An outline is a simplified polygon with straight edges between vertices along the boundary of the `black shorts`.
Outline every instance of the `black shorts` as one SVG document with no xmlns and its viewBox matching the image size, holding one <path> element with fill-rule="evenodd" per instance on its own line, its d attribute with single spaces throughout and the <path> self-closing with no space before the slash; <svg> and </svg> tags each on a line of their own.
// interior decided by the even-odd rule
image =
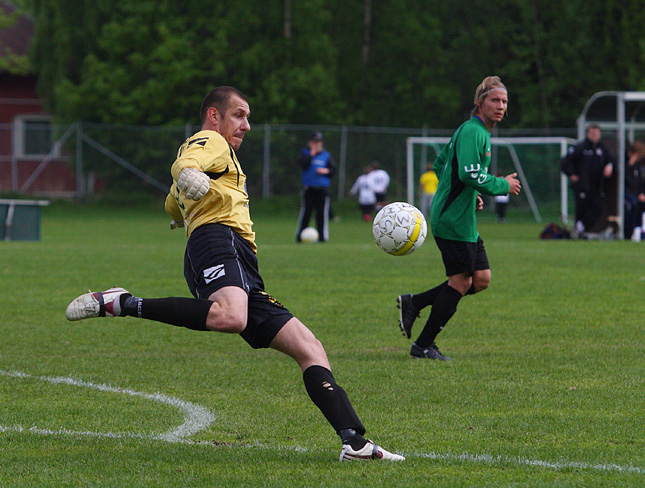
<svg viewBox="0 0 645 488">
<path fill-rule="evenodd" d="M 472 275 L 476 270 L 485 270 L 490 268 L 483 241 L 479 236 L 477 242 L 468 242 L 444 239 L 435 236 L 435 241 L 440 249 L 446 272 L 446 276 L 451 276 L 463 273 L 468 273 Z"/>
<path fill-rule="evenodd" d="M 208 299 L 211 294 L 225 286 L 234 286 L 244 289 L 248 296 L 248 316 L 246 328 L 240 335 L 254 348 L 267 348 L 275 336 L 285 323 L 293 317 L 287 309 L 264 290 L 264 284 L 258 270 L 257 258 L 250 246 L 242 237 L 230 228 L 221 224 L 208 224 L 198 228 L 190 234 L 186 247 L 184 265 L 184 274 L 191 293 L 198 298 Z"/>
</svg>

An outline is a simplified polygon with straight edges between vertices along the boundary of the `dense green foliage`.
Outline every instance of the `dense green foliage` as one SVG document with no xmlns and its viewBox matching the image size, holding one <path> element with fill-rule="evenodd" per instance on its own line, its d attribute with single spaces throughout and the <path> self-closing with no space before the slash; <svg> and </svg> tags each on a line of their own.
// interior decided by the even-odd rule
<svg viewBox="0 0 645 488">
<path fill-rule="evenodd" d="M 30 0 L 30 8 L 38 23 L 32 58 L 41 77 L 41 90 L 60 119 L 126 124 L 162 124 L 196 122 L 198 102 L 207 90 L 222 83 L 237 86 L 250 97 L 255 122 L 336 124 L 444 128 L 457 126 L 470 111 L 474 89 L 484 76 L 498 73 L 509 86 L 513 127 L 572 127 L 583 103 L 597 90 L 645 90 L 645 11 L 640 0 L 613 0 L 604 2 L 515 0 L 380 0 L 240 0 L 235 2 L 151 0 Z"/>
<path fill-rule="evenodd" d="M 8 73 L 16 75 L 24 75 L 30 72 L 30 68 L 29 57 L 24 54 L 18 54 L 8 47 L 0 45 L 0 73 Z M 0 31 L 7 29 L 14 28 L 20 12 L 15 10 L 12 14 L 7 14 L 0 8 Z"/>
<path fill-rule="evenodd" d="M 54 205 L 43 209 L 42 242 L 0 242 L 0 486 L 5 487 L 393 487 L 642 487 L 645 481 L 645 325 L 637 291 L 643 288 L 645 257 L 641 245 L 631 242 L 539 241 L 539 226 L 512 211 L 505 226 L 483 216 L 480 226 L 493 268 L 493 281 L 488 291 L 465 299 L 439 339 L 442 351 L 456 359 L 448 364 L 410 359 L 410 343 L 397 330 L 395 296 L 419 290 L 444 279 L 438 250 L 431 240 L 412 256 L 396 258 L 379 251 L 355 209 L 331 227 L 331 241 L 323 245 L 296 245 L 292 239 L 298 210 L 276 217 L 264 201 L 252 209 L 258 235 L 260 266 L 268 289 L 304 321 L 325 345 L 337 380 L 345 388 L 368 429 L 368 435 L 385 447 L 407 455 L 405 463 L 338 464 L 340 442 L 306 394 L 298 367 L 291 359 L 272 351 L 254 351 L 235 335 L 202 333 L 130 318 L 69 323 L 63 315 L 68 301 L 83 291 L 119 285 L 145 296 L 188 295 L 182 273 L 184 237 L 180 231 L 170 231 L 161 206 L 151 209 Z M 186 419 L 183 410 L 148 398 L 156 393 L 201 406 L 215 415 L 211 425 L 191 435 L 179 433 L 173 443 L 154 436 L 176 430 Z M 86 384 L 109 386 L 114 391 L 101 391 Z M 424 310 L 415 333 L 428 315 Z"/>
</svg>

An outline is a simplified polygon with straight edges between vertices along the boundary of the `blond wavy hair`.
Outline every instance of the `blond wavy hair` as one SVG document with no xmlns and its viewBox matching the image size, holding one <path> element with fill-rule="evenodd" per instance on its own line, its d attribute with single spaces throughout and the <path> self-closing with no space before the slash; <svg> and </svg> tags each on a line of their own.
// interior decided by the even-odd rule
<svg viewBox="0 0 645 488">
<path fill-rule="evenodd" d="M 479 104 L 486 96 L 490 92 L 496 89 L 503 88 L 501 89 L 507 90 L 506 86 L 502 82 L 500 76 L 488 76 L 480 83 L 475 92 L 474 99 L 474 107 L 471 115 L 476 115 L 479 110 Z"/>
</svg>

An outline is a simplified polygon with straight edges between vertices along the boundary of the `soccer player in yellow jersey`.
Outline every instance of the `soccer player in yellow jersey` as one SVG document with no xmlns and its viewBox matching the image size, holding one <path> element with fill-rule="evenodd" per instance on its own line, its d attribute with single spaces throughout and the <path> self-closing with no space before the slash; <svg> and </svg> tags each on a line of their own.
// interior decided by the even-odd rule
<svg viewBox="0 0 645 488">
<path fill-rule="evenodd" d="M 421 176 L 419 180 L 420 204 L 420 210 L 428 220 L 430 217 L 430 211 L 433 198 L 437 190 L 438 184 L 438 179 L 433 169 L 433 164 L 429 162 L 426 166 L 426 171 Z"/>
<path fill-rule="evenodd" d="M 249 129 L 250 106 L 247 98 L 236 88 L 223 86 L 212 90 L 203 100 L 200 111 L 202 129 L 184 142 L 171 169 L 173 182 L 164 207 L 171 218 L 171 228 L 185 227 L 188 238 L 185 254 L 184 275 L 194 298 L 175 297 L 151 299 L 135 297 L 123 288 L 113 288 L 103 292 L 87 293 L 76 298 L 68 306 L 66 316 L 70 321 L 96 317 L 133 316 L 197 330 L 237 333 L 254 348 L 272 348 L 293 358 L 301 368 L 306 389 L 311 399 L 343 440 L 340 461 L 364 459 L 404 460 L 403 456 L 391 453 L 364 438 L 365 430 L 345 391 L 336 383 L 324 348 L 309 329 L 266 291 L 258 269 L 255 240 L 245 186 L 246 177 L 235 154 Z"/>
</svg>

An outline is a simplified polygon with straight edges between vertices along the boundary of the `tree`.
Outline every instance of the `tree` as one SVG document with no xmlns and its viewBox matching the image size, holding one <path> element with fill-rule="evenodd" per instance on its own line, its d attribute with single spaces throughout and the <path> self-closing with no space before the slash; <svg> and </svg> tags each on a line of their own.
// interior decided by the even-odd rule
<svg viewBox="0 0 645 488">
<path fill-rule="evenodd" d="M 182 123 L 186 120 L 195 121 L 196 110 L 203 95 L 217 84 L 232 84 L 248 92 L 258 108 L 255 112 L 266 121 L 305 122 L 313 113 L 319 121 L 331 120 L 326 108 L 339 106 L 339 100 L 335 74 L 335 48 L 323 29 L 330 18 L 321 0 L 301 0 L 291 7 L 295 21 L 293 37 L 285 36 L 280 0 L 249 0 L 227 4 L 216 1 L 187 1 L 180 4 L 172 0 L 98 1 L 79 0 L 73 4 L 65 0 L 33 0 L 33 9 L 37 17 L 37 33 L 33 55 L 41 77 L 41 88 L 53 112 L 63 120 L 78 119 L 114 123 L 137 124 Z"/>
<path fill-rule="evenodd" d="M 332 18 L 324 0 L 301 0 L 291 3 L 290 15 L 291 23 L 291 37 L 284 36 L 283 10 L 275 7 L 282 4 L 277 0 L 247 0 L 243 5 L 232 4 L 228 12 L 228 25 L 235 25 L 236 50 L 228 59 L 227 69 L 234 84 L 250 94 L 252 101 L 253 118 L 266 122 L 305 123 L 338 123 L 338 115 L 346 111 L 337 82 L 337 60 L 339 55 L 334 40 L 327 31 Z"/>
<path fill-rule="evenodd" d="M 645 11 L 640 0 L 608 0 L 604 2 L 539 0 L 300 0 L 176 1 L 168 0 L 27 0 L 37 21 L 32 58 L 40 78 L 40 88 L 54 114 L 63 120 L 79 119 L 122 124 L 174 124 L 197 121 L 196 109 L 204 93 L 218 84 L 234 84 L 251 98 L 254 120 L 273 122 L 453 128 L 470 114 L 475 86 L 487 75 L 499 74 L 510 88 L 509 127 L 572 127 L 583 103 L 597 90 L 645 90 Z"/>
<path fill-rule="evenodd" d="M 510 46 L 510 56 L 502 72 L 517 85 L 517 111 L 516 124 L 525 127 L 572 127 L 584 104 L 593 93 L 603 90 L 636 90 L 643 86 L 643 61 L 645 57 L 645 41 L 642 26 L 645 21 L 643 9 L 638 7 L 638 2 L 606 2 L 598 3 L 575 0 L 565 2 L 535 0 L 528 2 L 515 2 L 513 10 L 514 23 L 508 35 L 513 41 Z"/>
<path fill-rule="evenodd" d="M 24 54 L 14 52 L 10 47 L 0 45 L 0 71 L 14 75 L 25 75 L 32 72 L 28 56 Z M 6 14 L 0 7 L 0 30 L 7 30 L 13 28 L 16 24 L 22 12 L 18 9 Z"/>
</svg>

